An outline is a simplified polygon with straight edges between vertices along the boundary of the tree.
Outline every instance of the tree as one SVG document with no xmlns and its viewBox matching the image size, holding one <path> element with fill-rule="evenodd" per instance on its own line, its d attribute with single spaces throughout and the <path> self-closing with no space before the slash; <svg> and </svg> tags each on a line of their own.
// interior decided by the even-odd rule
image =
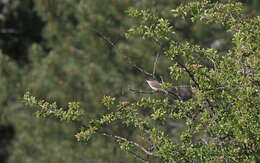
<svg viewBox="0 0 260 163">
<path fill-rule="evenodd" d="M 172 25 L 170 20 L 160 17 L 147 10 L 128 10 L 131 16 L 139 18 L 139 25 L 130 29 L 127 36 L 138 35 L 154 44 L 155 49 L 159 49 L 156 57 L 160 63 L 163 54 L 170 63 L 168 76 L 168 80 L 163 82 L 162 86 L 166 89 L 176 92 L 180 86 L 175 84 L 182 78 L 188 79 L 188 86 L 192 91 L 192 98 L 187 100 L 166 95 L 161 92 L 147 95 L 143 93 L 130 100 L 119 100 L 113 97 L 105 96 L 103 102 L 109 113 L 105 114 L 99 119 L 93 120 L 82 124 L 81 130 L 75 136 L 80 141 L 87 141 L 95 135 L 103 135 L 116 139 L 122 149 L 130 153 L 135 157 L 143 161 L 158 159 L 167 162 L 242 162 L 256 161 L 259 150 L 260 129 L 259 122 L 259 101 L 260 79 L 259 46 L 260 16 L 251 17 L 243 13 L 243 5 L 238 2 L 219 2 L 215 3 L 204 0 L 181 4 L 178 8 L 172 10 L 173 20 L 189 20 L 194 23 L 215 24 L 222 26 L 226 31 L 232 34 L 232 43 L 233 47 L 223 54 L 211 48 L 204 48 L 188 40 L 180 41 L 176 35 L 176 26 Z M 82 117 L 86 116 L 78 103 L 69 103 L 67 110 L 57 108 L 57 104 L 39 100 L 27 93 L 24 97 L 25 102 L 39 108 L 38 116 L 44 117 L 52 115 L 63 120 L 82 122 Z M 131 139 L 113 134 L 111 128 L 115 125 L 132 128 L 137 136 Z M 176 122 L 176 120 L 183 121 L 178 126 L 179 130 L 173 134 L 166 130 L 170 122 Z M 154 77 L 155 71 L 149 75 Z M 142 72 L 147 73 L 142 68 Z M 155 72 L 159 71 L 157 67 Z M 139 92 L 134 90 L 135 94 Z"/>
<path fill-rule="evenodd" d="M 10 12 L 4 16 L 4 21 L 1 25 L 1 33 L 10 22 L 15 26 L 11 28 L 16 32 L 11 33 L 11 40 L 1 40 L 0 45 L 4 54 L 0 58 L 0 90 L 1 120 L 14 126 L 16 136 L 12 143 L 14 148 L 8 148 L 10 155 L 8 162 L 18 162 L 17 157 L 22 162 L 60 162 L 73 160 L 74 162 L 98 160 L 114 162 L 124 160 L 134 160 L 122 153 L 118 152 L 119 150 L 110 138 L 100 138 L 98 142 L 93 140 L 86 145 L 73 142 L 73 135 L 66 134 L 78 129 L 79 123 L 65 124 L 59 123 L 54 119 L 39 120 L 32 116 L 30 111 L 25 109 L 20 103 L 20 98 L 27 89 L 35 96 L 48 99 L 50 101 L 56 101 L 58 105 L 64 107 L 67 102 L 75 100 L 80 102 L 81 107 L 86 108 L 87 118 L 83 119 L 85 125 L 92 118 L 98 117 L 106 112 L 100 101 L 104 93 L 121 98 L 134 97 L 125 86 L 127 84 L 134 88 L 143 87 L 142 82 L 143 78 L 134 67 L 130 66 L 126 57 L 122 57 L 120 50 L 128 51 L 127 54 L 139 62 L 134 62 L 139 66 L 143 64 L 150 66 L 145 62 L 141 61 L 141 54 L 151 52 L 153 48 L 145 48 L 150 44 L 141 42 L 139 39 L 125 40 L 123 33 L 132 23 L 125 13 L 129 6 L 135 5 L 139 8 L 150 8 L 155 5 L 149 1 L 125 1 L 119 0 L 111 2 L 110 0 L 102 1 L 61 1 L 57 0 L 35 1 L 29 0 L 23 3 L 17 1 L 5 1 L 12 6 Z M 175 5 L 175 0 L 157 3 L 161 11 Z M 131 130 L 115 126 L 115 130 L 120 130 L 120 134 L 129 135 L 134 134 Z M 141 46 L 143 50 L 135 51 L 135 45 Z M 110 43 L 120 47 L 117 51 Z M 105 150 L 101 153 L 96 151 L 101 148 Z M 147 57 L 146 61 L 152 59 Z M 17 24 L 19 28 L 15 28 Z"/>
</svg>

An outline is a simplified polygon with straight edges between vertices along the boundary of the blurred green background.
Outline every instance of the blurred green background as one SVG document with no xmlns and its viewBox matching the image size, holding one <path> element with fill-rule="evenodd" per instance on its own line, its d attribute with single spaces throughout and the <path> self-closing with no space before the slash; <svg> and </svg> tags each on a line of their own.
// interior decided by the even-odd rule
<svg viewBox="0 0 260 163">
<path fill-rule="evenodd" d="M 133 157 L 121 151 L 118 145 L 111 138 L 97 137 L 86 144 L 77 142 L 74 136 L 79 129 L 80 124 L 60 122 L 55 119 L 36 119 L 33 112 L 25 108 L 21 101 L 23 95 L 28 89 L 34 96 L 51 101 L 57 101 L 59 106 L 64 107 L 71 101 L 79 101 L 86 114 L 86 123 L 92 118 L 100 117 L 106 111 L 101 104 L 101 100 L 104 95 L 114 96 L 121 100 L 138 98 L 130 92 L 129 88 L 144 90 L 149 90 L 144 81 L 146 76 L 135 68 L 135 64 L 147 71 L 152 73 L 154 56 L 158 50 L 152 42 L 133 37 L 126 39 L 124 34 L 128 29 L 136 24 L 135 20 L 127 15 L 127 11 L 130 7 L 138 9 L 150 9 L 159 16 L 168 18 L 177 32 L 178 40 L 188 40 L 205 47 L 212 47 L 221 52 L 225 52 L 232 46 L 230 34 L 216 24 L 204 25 L 199 22 L 193 23 L 180 20 L 173 20 L 170 11 L 186 1 L 178 0 L 142 0 L 138 1 L 132 0 L 1 0 L 0 4 L 0 162 L 24 162 L 28 163 L 39 162 L 114 162 L 137 162 Z M 253 16 L 260 15 L 260 1 L 256 0 L 242 1 L 247 7 L 247 13 Z M 158 64 L 157 75 L 162 75 L 167 82 L 168 67 L 171 63 L 162 56 Z M 113 132 L 118 132 L 122 135 L 135 136 L 135 130 L 125 129 L 119 126 L 114 126 Z"/>
</svg>

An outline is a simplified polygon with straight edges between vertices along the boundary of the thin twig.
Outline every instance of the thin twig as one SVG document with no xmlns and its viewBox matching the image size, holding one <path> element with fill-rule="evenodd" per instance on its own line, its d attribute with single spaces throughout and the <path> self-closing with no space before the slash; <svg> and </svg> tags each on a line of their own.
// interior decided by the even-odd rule
<svg viewBox="0 0 260 163">
<path fill-rule="evenodd" d="M 161 81 L 163 84 L 164 81 L 162 76 L 160 76 Z"/>
<path fill-rule="evenodd" d="M 216 71 L 217 70 L 216 65 L 213 59 L 212 59 L 208 57 L 208 59 L 212 62 L 214 67 L 214 71 Z"/>
<path fill-rule="evenodd" d="M 224 87 L 220 87 L 208 89 L 205 90 L 222 90 L 233 87 L 231 86 L 222 86 Z"/>
<path fill-rule="evenodd" d="M 177 94 L 171 91 L 167 91 L 171 94 L 169 95 L 172 95 L 178 98 L 178 100 L 182 101 L 182 98 Z"/>
<path fill-rule="evenodd" d="M 144 162 L 147 162 L 149 160 L 146 160 L 139 156 L 135 153 L 131 151 L 126 151 L 129 152 L 131 154 L 137 159 Z"/>
<path fill-rule="evenodd" d="M 145 141 L 151 145 L 154 145 L 150 140 L 146 139 L 142 136 L 139 135 L 140 138 Z"/>
<path fill-rule="evenodd" d="M 98 35 L 98 37 L 100 37 L 108 43 L 117 50 L 117 48 L 115 44 L 108 38 L 101 33 L 95 29 L 94 28 L 90 28 L 88 29 L 94 32 L 94 33 Z"/>
<path fill-rule="evenodd" d="M 211 90 L 223 90 L 228 88 L 232 88 L 232 86 L 225 86 L 221 87 L 213 88 L 204 89 L 208 91 Z M 192 88 L 192 85 L 180 85 L 178 86 L 171 86 L 171 88 Z"/>
<path fill-rule="evenodd" d="M 178 85 L 176 86 L 169 86 L 172 88 L 192 88 L 192 85 Z"/>
<path fill-rule="evenodd" d="M 145 91 L 137 90 L 129 88 L 130 91 L 134 93 L 140 93 L 151 94 L 155 92 L 151 91 Z"/>
<path fill-rule="evenodd" d="M 195 79 L 193 73 L 192 75 L 191 71 L 189 71 L 187 67 L 182 64 L 178 62 L 177 63 L 179 66 L 180 64 L 180 68 L 181 67 L 187 72 L 189 76 L 192 80 L 198 89 L 200 90 L 200 86 L 199 85 Z"/>
<path fill-rule="evenodd" d="M 0 32 L 2 34 L 18 34 L 18 32 L 14 29 L 10 29 L 12 28 L 7 29 L 3 28 L 5 29 L 1 29 Z"/>
<path fill-rule="evenodd" d="M 133 66 L 140 71 L 141 72 L 142 72 L 147 75 L 152 77 L 154 75 L 144 70 L 136 65 Z"/>
<path fill-rule="evenodd" d="M 190 72 L 186 66 L 181 64 L 182 63 L 177 62 L 177 64 L 181 66 L 188 74 L 190 78 L 191 78 L 195 85 L 200 91 L 201 89 L 199 85 L 195 79 L 195 78 L 191 71 Z M 210 109 L 213 113 L 214 115 L 215 113 L 215 112 L 211 103 L 208 98 L 205 98 L 206 102 L 207 102 L 209 107 L 210 107 Z"/>
<path fill-rule="evenodd" d="M 155 79 L 155 75 L 156 67 L 157 62 L 160 55 L 160 52 L 158 52 L 155 59 L 153 69 L 153 75 L 152 73 L 153 79 Z"/>
<path fill-rule="evenodd" d="M 96 30 L 92 29 L 97 35 L 107 42 L 113 47 L 117 49 L 116 45 L 109 39 L 105 36 Z"/>
<path fill-rule="evenodd" d="M 153 153 L 144 148 L 143 146 L 135 142 L 128 140 L 125 138 L 118 136 L 105 133 L 102 133 L 102 135 L 110 137 L 123 141 L 128 142 L 128 143 L 133 145 L 140 149 L 141 150 L 148 155 L 153 156 Z"/>
<path fill-rule="evenodd" d="M 77 47 L 69 46 L 71 49 L 76 51 L 77 53 L 85 55 L 87 54 L 87 52 L 81 49 L 75 48 Z"/>
<path fill-rule="evenodd" d="M 160 55 L 160 52 L 158 52 L 155 59 L 153 69 L 153 73 L 150 73 L 144 70 L 136 65 L 132 66 L 138 69 L 140 71 L 146 74 L 147 75 L 152 77 L 155 78 L 156 66 L 158 59 Z M 89 29 L 93 31 L 94 31 L 97 35 L 107 42 L 113 47 L 114 47 L 116 51 L 119 51 L 115 44 L 109 39 L 101 33 L 98 31 L 94 29 Z M 156 43 L 159 45 L 160 45 L 157 41 Z"/>
</svg>

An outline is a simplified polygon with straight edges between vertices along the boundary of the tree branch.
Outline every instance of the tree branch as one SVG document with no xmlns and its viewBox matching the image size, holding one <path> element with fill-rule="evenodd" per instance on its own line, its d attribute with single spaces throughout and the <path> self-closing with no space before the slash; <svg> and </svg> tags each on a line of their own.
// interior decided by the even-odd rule
<svg viewBox="0 0 260 163">
<path fill-rule="evenodd" d="M 180 64 L 180 68 L 181 67 L 187 72 L 189 76 L 192 80 L 197 88 L 200 90 L 201 90 L 200 86 L 199 85 L 195 79 L 194 76 L 190 70 L 188 70 L 188 68 L 184 65 L 178 62 L 177 63 L 179 66 Z M 207 103 L 210 108 L 210 109 L 213 113 L 214 115 L 215 113 L 215 112 L 211 103 L 208 98 L 205 98 L 205 99 Z"/>
<path fill-rule="evenodd" d="M 87 52 L 81 49 L 79 49 L 73 46 L 69 46 L 69 48 L 72 48 L 70 49 L 75 50 L 75 52 L 79 54 L 86 55 L 87 53 Z"/>
<path fill-rule="evenodd" d="M 187 67 L 182 64 L 178 62 L 177 63 L 179 66 L 180 64 L 180 67 L 184 69 L 188 74 L 189 76 L 192 80 L 198 89 L 201 90 L 199 85 L 195 79 L 193 73 L 192 75 L 191 71 L 189 71 Z"/>
<path fill-rule="evenodd" d="M 117 49 L 116 45 L 109 39 L 105 36 L 96 30 L 92 29 L 91 30 L 93 31 L 100 37 L 107 42 L 113 47 L 116 49 Z"/>
<path fill-rule="evenodd" d="M 135 153 L 131 151 L 126 151 L 131 154 L 137 159 L 146 163 L 149 161 L 147 160 L 146 160 L 139 156 Z"/>
<path fill-rule="evenodd" d="M 153 77 L 153 74 L 150 73 L 144 70 L 136 65 L 132 66 L 134 67 L 140 71 L 141 72 L 142 72 L 147 75 Z"/>
<path fill-rule="evenodd" d="M 151 91 L 145 91 L 137 90 L 129 88 L 130 91 L 134 93 L 140 93 L 151 94 L 155 92 Z"/>
<path fill-rule="evenodd" d="M 135 146 L 141 150 L 145 153 L 150 156 L 153 156 L 153 153 L 144 148 L 143 146 L 135 142 L 128 140 L 125 138 L 118 136 L 105 133 L 102 133 L 102 135 L 109 137 L 111 137 L 122 141 L 127 142 L 130 144 L 134 145 Z"/>
<path fill-rule="evenodd" d="M 172 95 L 178 98 L 178 100 L 183 101 L 183 99 L 177 94 L 171 91 L 168 91 L 170 95 Z"/>
</svg>

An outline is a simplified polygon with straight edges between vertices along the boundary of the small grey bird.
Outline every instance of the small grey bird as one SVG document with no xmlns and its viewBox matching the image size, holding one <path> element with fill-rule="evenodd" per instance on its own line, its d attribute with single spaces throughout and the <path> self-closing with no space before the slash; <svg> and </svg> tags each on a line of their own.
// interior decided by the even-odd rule
<svg viewBox="0 0 260 163">
<path fill-rule="evenodd" d="M 165 89 L 161 87 L 161 83 L 154 79 L 147 79 L 146 81 L 149 85 L 154 91 L 161 91 L 168 95 L 169 94 L 175 96 L 177 99 L 182 100 L 182 98 L 177 94 L 173 92 L 169 91 L 168 91 Z"/>
<path fill-rule="evenodd" d="M 164 89 L 161 87 L 161 82 L 160 84 L 157 80 L 153 79 L 147 79 L 146 81 L 149 85 L 154 91 L 161 91 L 167 94 L 168 94 L 168 91 Z"/>
</svg>

